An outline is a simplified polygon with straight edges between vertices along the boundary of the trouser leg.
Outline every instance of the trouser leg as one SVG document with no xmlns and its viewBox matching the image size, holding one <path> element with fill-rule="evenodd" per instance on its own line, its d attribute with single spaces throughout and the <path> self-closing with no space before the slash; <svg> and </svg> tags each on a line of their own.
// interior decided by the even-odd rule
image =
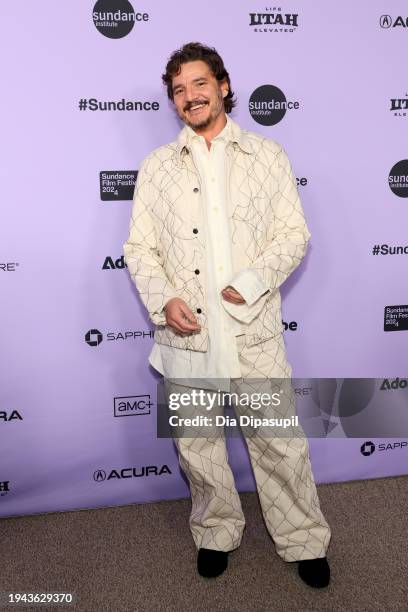
<svg viewBox="0 0 408 612">
<path fill-rule="evenodd" d="M 225 438 L 220 428 L 197 427 L 178 431 L 179 437 L 173 438 L 178 451 L 180 465 L 188 480 L 191 494 L 192 506 L 189 522 L 192 535 L 197 549 L 203 548 L 226 551 L 234 550 L 240 544 L 245 525 L 245 520 L 242 510 L 232 471 L 228 463 L 228 455 Z M 208 412 L 203 408 L 195 406 L 180 406 L 177 412 L 180 417 L 188 418 L 199 415 L 208 416 Z M 165 380 L 165 390 L 167 398 L 170 393 L 187 393 L 190 388 Z M 210 411 L 212 417 L 223 412 L 223 406 L 216 406 Z"/>
<path fill-rule="evenodd" d="M 300 425 L 289 429 L 285 436 L 285 429 L 262 427 L 257 428 L 243 427 L 242 430 L 245 437 L 255 478 L 261 506 L 267 529 L 274 541 L 277 553 L 286 561 L 295 561 L 325 556 L 331 537 L 331 531 L 322 513 L 313 476 L 309 455 L 309 443 Z M 267 392 L 272 396 L 280 386 L 284 391 L 284 401 L 277 407 L 261 407 L 255 411 L 249 407 L 234 403 L 235 411 L 239 414 L 252 414 L 259 418 L 279 418 L 283 416 L 290 417 L 295 415 L 295 400 L 290 378 L 292 369 L 286 360 L 283 336 L 279 336 L 254 347 L 246 347 L 240 354 L 241 367 L 243 379 L 233 379 L 231 387 L 239 396 L 242 392 Z M 257 381 L 251 380 L 251 376 L 258 376 Z"/>
</svg>

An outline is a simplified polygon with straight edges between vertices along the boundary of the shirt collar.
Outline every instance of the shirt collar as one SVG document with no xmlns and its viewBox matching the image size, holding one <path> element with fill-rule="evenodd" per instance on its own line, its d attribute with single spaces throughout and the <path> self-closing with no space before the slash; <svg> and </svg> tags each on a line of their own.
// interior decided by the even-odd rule
<svg viewBox="0 0 408 612">
<path fill-rule="evenodd" d="M 247 153 L 253 153 L 252 147 L 250 141 L 237 123 L 235 122 L 227 115 L 227 121 L 222 131 L 216 136 L 214 140 L 219 139 L 223 139 L 228 145 L 228 142 L 237 143 L 241 150 Z M 198 136 L 193 129 L 186 125 L 180 132 L 177 139 L 177 153 L 180 157 L 183 149 L 190 150 L 193 138 Z"/>
</svg>

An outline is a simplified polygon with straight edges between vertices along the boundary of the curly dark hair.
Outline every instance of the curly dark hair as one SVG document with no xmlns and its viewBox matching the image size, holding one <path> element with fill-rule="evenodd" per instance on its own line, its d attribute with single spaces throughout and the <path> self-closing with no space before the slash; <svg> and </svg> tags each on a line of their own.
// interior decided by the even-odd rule
<svg viewBox="0 0 408 612">
<path fill-rule="evenodd" d="M 197 42 L 191 42 L 184 45 L 179 49 L 172 53 L 166 66 L 166 70 L 162 77 L 163 82 L 167 87 L 168 98 L 173 101 L 172 78 L 180 72 L 182 64 L 192 61 L 201 60 L 207 64 L 217 80 L 220 81 L 226 80 L 228 84 L 228 93 L 224 98 L 224 108 L 226 113 L 230 113 L 237 103 L 234 97 L 234 93 L 231 88 L 230 78 L 222 59 L 215 48 L 209 47 Z"/>
</svg>

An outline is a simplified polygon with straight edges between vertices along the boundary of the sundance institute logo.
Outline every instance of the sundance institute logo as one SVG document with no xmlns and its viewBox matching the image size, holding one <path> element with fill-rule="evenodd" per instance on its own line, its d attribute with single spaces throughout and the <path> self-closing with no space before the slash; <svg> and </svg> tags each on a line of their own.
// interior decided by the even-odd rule
<svg viewBox="0 0 408 612">
<path fill-rule="evenodd" d="M 392 192 L 396 195 L 404 198 L 408 197 L 408 159 L 406 159 L 398 162 L 392 167 L 389 173 L 388 180 L 389 186 Z"/>
<path fill-rule="evenodd" d="M 273 85 L 264 85 L 257 88 L 252 94 L 249 101 L 249 111 L 253 119 L 259 124 L 269 126 L 274 125 L 281 121 L 285 115 L 287 110 L 299 109 L 299 102 L 287 101 L 285 94 L 277 87 Z"/>
<path fill-rule="evenodd" d="M 131 32 L 136 21 L 148 21 L 149 17 L 148 13 L 135 13 L 133 8 L 129 0 L 98 0 L 94 7 L 92 16 L 95 26 L 102 35 L 114 39 L 122 38 Z"/>
</svg>

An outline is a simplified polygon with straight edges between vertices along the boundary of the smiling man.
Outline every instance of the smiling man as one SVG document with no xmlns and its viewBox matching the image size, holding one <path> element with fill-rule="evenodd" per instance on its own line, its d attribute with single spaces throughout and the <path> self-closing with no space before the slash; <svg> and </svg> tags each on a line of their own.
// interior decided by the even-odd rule
<svg viewBox="0 0 408 612">
<path fill-rule="evenodd" d="M 165 377 L 167 395 L 198 386 L 211 390 L 240 391 L 258 379 L 270 392 L 274 379 L 290 381 L 292 370 L 287 360 L 283 336 L 279 287 L 299 264 L 304 256 L 310 236 L 304 217 L 293 173 L 286 153 L 278 143 L 261 135 L 241 129 L 229 116 L 235 104 L 229 75 L 217 51 L 199 43 L 188 43 L 171 55 L 162 78 L 179 117 L 185 125 L 176 140 L 153 151 L 142 163 L 135 190 L 129 237 L 123 247 L 129 271 L 152 321 L 156 326 L 150 364 Z M 326 554 L 331 535 L 330 529 L 321 511 L 310 464 L 307 437 L 262 436 L 258 431 L 244 431 L 265 522 L 280 557 L 287 562 L 298 562 L 298 573 L 309 586 L 325 587 L 331 576 Z M 241 544 L 245 521 L 228 458 L 224 435 L 218 431 L 216 435 L 182 435 L 175 438 L 181 466 L 189 481 L 192 500 L 190 528 L 198 552 L 197 565 L 201 576 L 214 577 L 226 570 L 229 553 Z M 179 415 L 186 418 L 201 414 L 208 415 L 209 404 L 198 409 L 192 405 L 179 410 Z M 222 414 L 223 405 L 219 401 L 212 414 Z M 243 409 L 234 401 L 234 409 L 242 414 Z M 255 416 L 269 416 L 266 411 Z"/>
</svg>

